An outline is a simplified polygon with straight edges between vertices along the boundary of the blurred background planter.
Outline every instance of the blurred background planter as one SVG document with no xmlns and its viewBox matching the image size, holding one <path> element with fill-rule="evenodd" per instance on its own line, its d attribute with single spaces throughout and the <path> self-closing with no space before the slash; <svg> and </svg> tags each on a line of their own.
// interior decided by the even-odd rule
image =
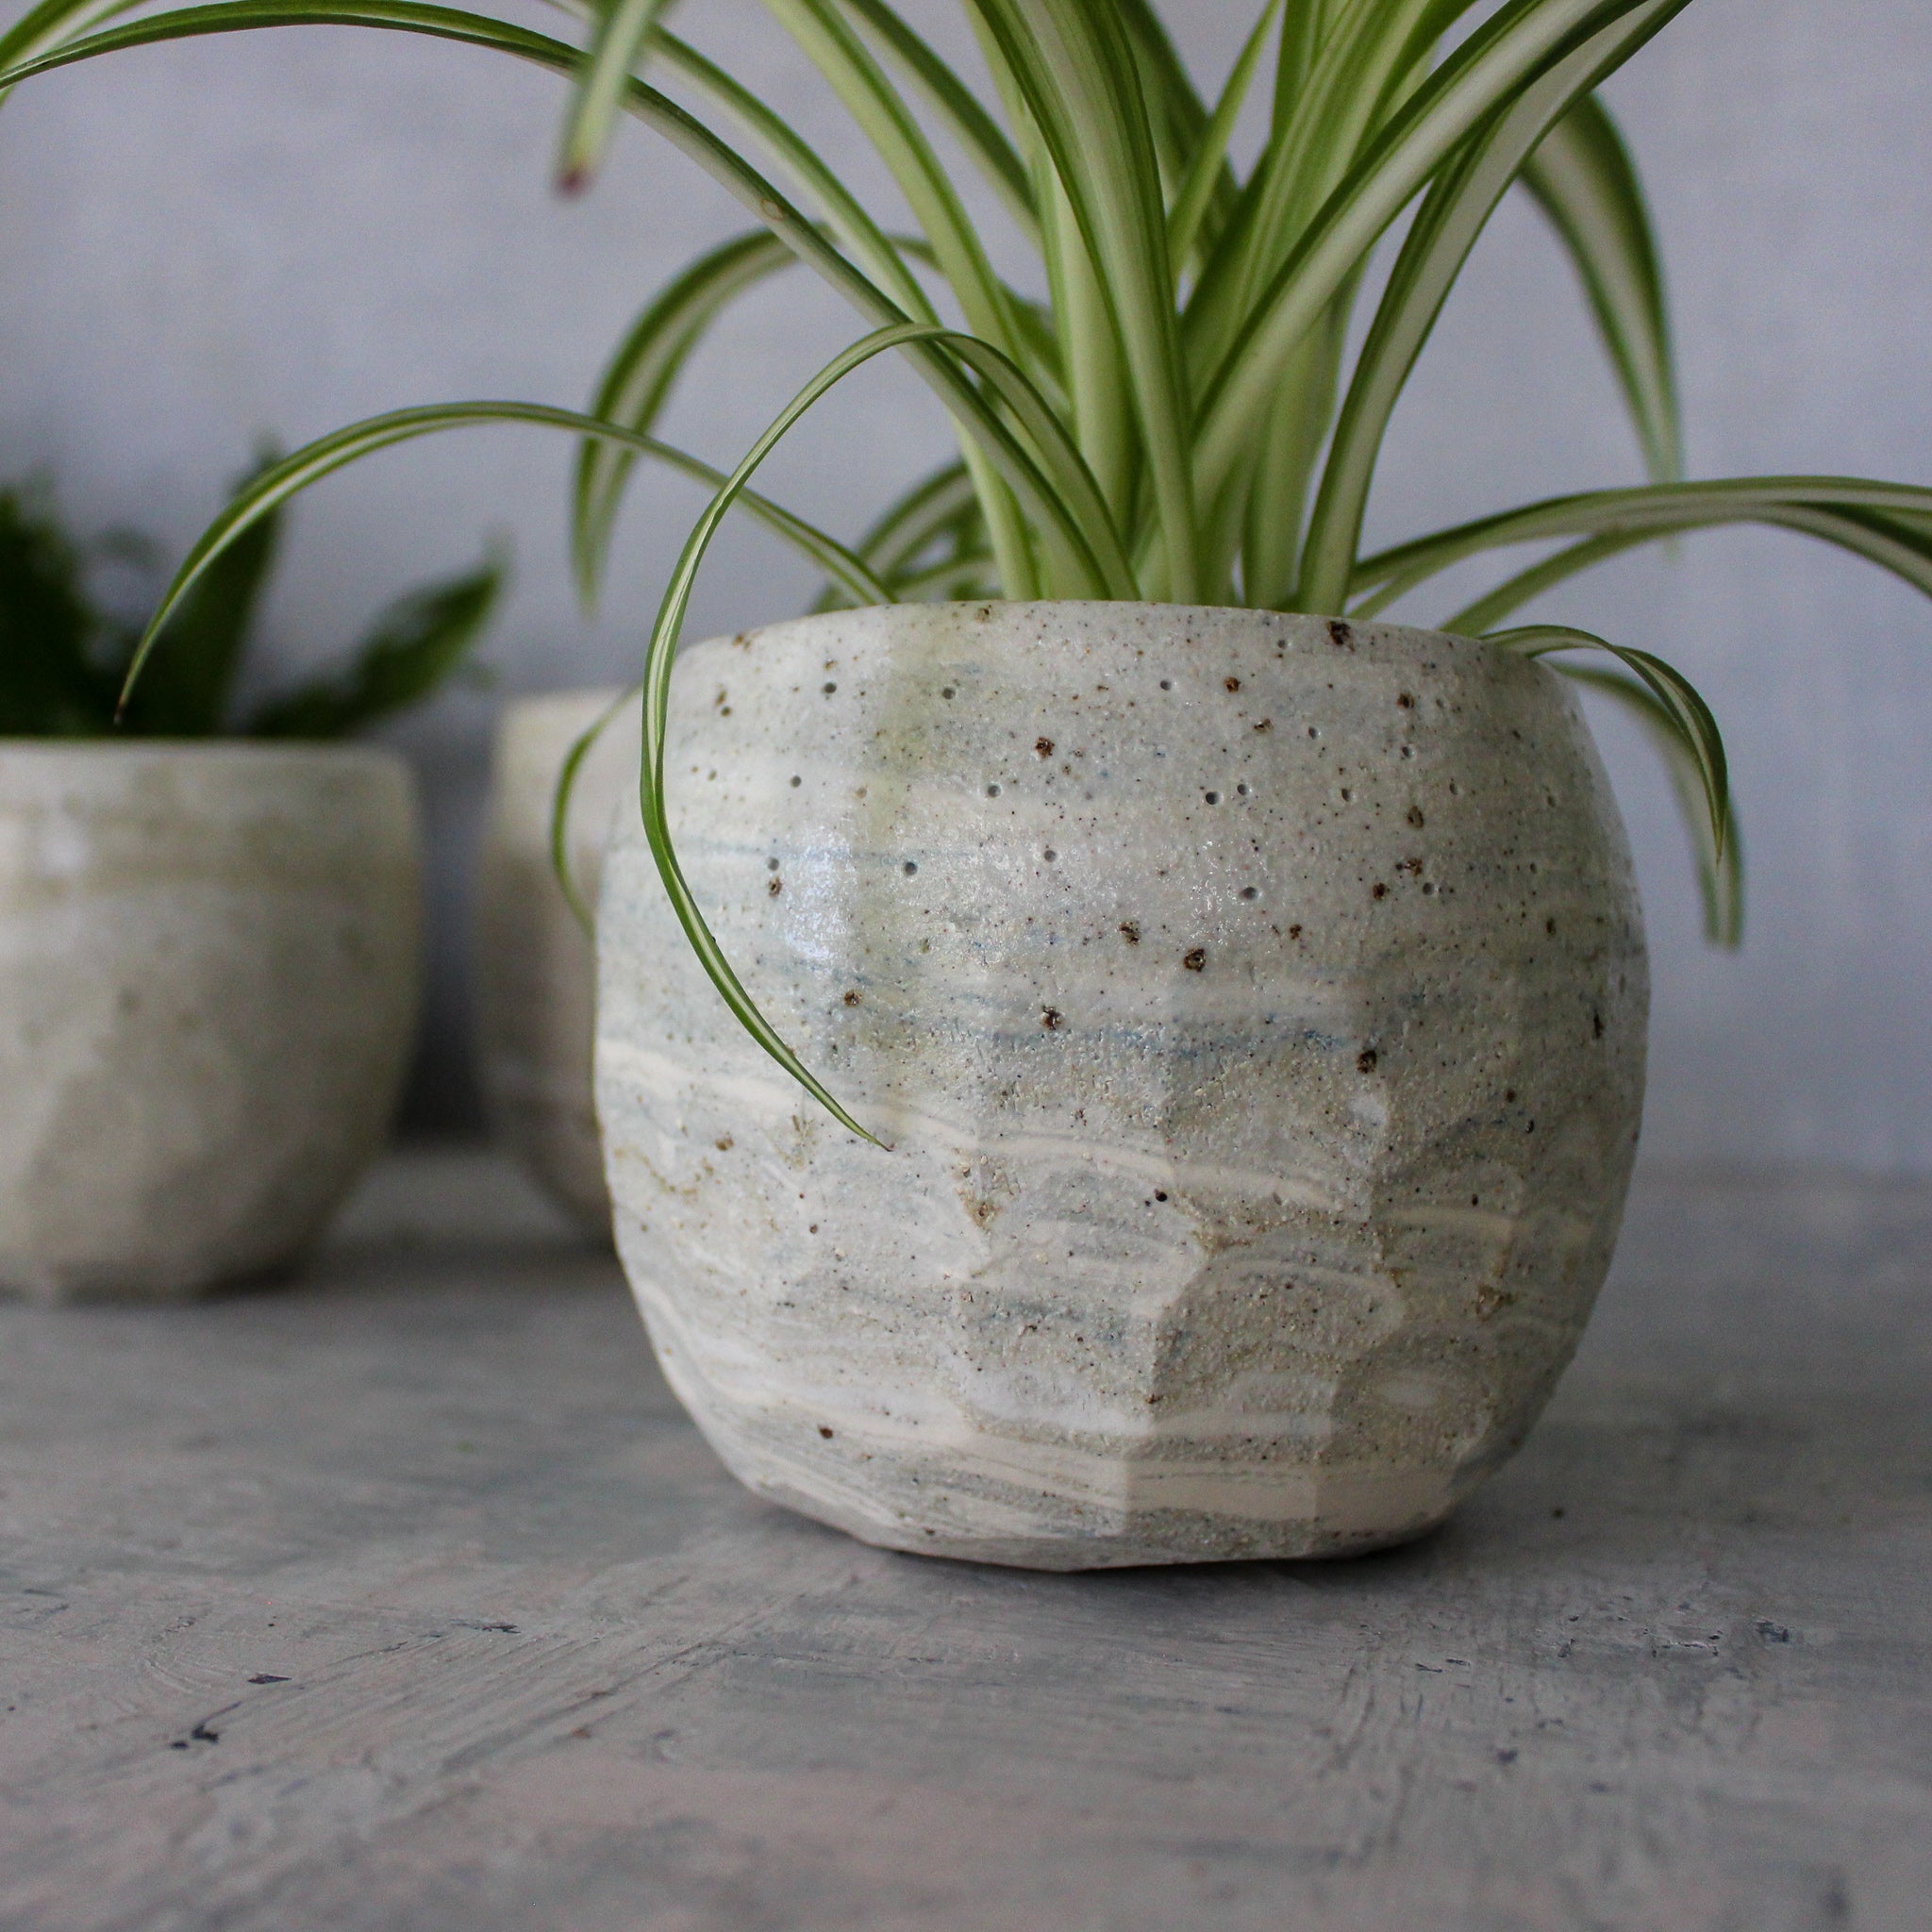
<svg viewBox="0 0 1932 1932">
<path fill-rule="evenodd" d="M 1574 696 L 1550 671 L 1466 638 L 1269 613 L 1106 604 L 947 604 L 813 617 L 685 651 L 672 687 L 670 823 L 692 887 L 766 1014 L 890 1153 L 845 1132 L 758 1048 L 684 945 L 641 829 L 622 824 L 608 852 L 600 921 L 598 1086 L 620 1249 L 667 1376 L 730 1468 L 756 1491 L 886 1546 L 1046 1568 L 1347 1554 L 1409 1538 L 1438 1522 L 1518 1447 L 1576 1345 L 1611 1255 L 1641 1120 L 1648 986 L 1641 924 L 1621 822 Z"/>
<path fill-rule="evenodd" d="M 404 761 L 385 750 L 302 743 L 66 741 L 0 740 L 0 1286 L 48 1299 L 179 1296 L 267 1274 L 299 1257 L 378 1149 L 388 1130 L 414 1034 L 420 979 L 420 837 L 413 784 Z"/>
<path fill-rule="evenodd" d="M 513 699 L 499 713 L 492 750 L 491 791 L 480 866 L 476 940 L 478 1068 L 491 1128 L 555 1199 L 588 1227 L 608 1233 L 609 1212 L 592 1091 L 596 966 L 593 950 L 554 874 L 550 842 L 553 807 L 561 769 L 573 744 L 608 711 L 620 693 L 614 687 Z M 640 731 L 634 711 L 615 719 L 591 750 L 579 772 L 570 813 L 571 869 L 586 906 L 595 906 L 608 832 L 619 803 L 636 798 Z"/>
</svg>

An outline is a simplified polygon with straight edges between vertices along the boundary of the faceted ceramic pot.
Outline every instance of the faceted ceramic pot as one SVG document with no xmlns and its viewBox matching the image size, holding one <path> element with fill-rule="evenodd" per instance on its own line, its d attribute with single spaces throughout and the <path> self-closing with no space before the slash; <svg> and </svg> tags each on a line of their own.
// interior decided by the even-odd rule
<svg viewBox="0 0 1932 1932">
<path fill-rule="evenodd" d="M 592 947 L 554 873 L 551 846 L 553 808 L 562 767 L 576 741 L 608 712 L 620 694 L 615 689 L 568 691 L 514 700 L 499 715 L 492 753 L 491 795 L 481 859 L 476 939 L 477 1058 L 487 1111 L 494 1136 L 567 1210 L 591 1229 L 608 1231 L 610 1215 L 594 1108 L 592 1070 L 596 966 Z M 636 809 L 640 728 L 634 711 L 615 718 L 580 765 L 568 819 L 571 871 L 587 904 L 596 901 L 608 829 L 621 802 Z"/>
<path fill-rule="evenodd" d="M 881 1545 L 1045 1568 L 1353 1554 L 1436 1524 L 1521 1442 L 1574 1350 L 1611 1256 L 1640 1123 L 1648 979 L 1631 863 L 1604 774 L 1567 687 L 1539 664 L 1433 632 L 1256 612 L 1101 604 L 986 604 L 828 614 L 693 648 L 676 666 L 668 763 L 674 832 L 699 901 L 762 1009 L 885 1149 L 843 1132 L 741 1032 L 680 941 L 641 836 L 623 833 L 608 858 L 601 920 L 598 1090 L 620 1249 L 668 1377 L 728 1466 L 756 1491 Z"/>
<path fill-rule="evenodd" d="M 335 746 L 6 741 L 0 747 L 0 1286 L 46 1298 L 180 1295 L 276 1270 L 309 1244 L 386 1137 L 412 1040 L 420 972 L 419 839 L 414 793 L 406 765 L 387 751 Z"/>
</svg>

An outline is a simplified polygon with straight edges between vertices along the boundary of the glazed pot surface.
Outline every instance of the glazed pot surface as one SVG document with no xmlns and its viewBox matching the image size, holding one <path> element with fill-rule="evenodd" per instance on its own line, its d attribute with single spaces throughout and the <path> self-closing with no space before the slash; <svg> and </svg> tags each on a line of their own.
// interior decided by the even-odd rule
<svg viewBox="0 0 1932 1932">
<path fill-rule="evenodd" d="M 667 1375 L 728 1465 L 755 1490 L 880 1544 L 1049 1568 L 1354 1553 L 1428 1528 L 1518 1445 L 1574 1348 L 1612 1251 L 1640 1122 L 1648 990 L 1641 922 L 1623 829 L 1574 698 L 1551 672 L 1477 642 L 1393 626 L 1159 606 L 979 604 L 834 613 L 692 648 L 675 669 L 668 765 L 673 831 L 700 905 L 765 1014 L 890 1153 L 843 1132 L 741 1031 L 682 941 L 640 832 L 623 831 L 608 855 L 600 920 L 598 1093 L 619 1245 Z"/>
<path fill-rule="evenodd" d="M 309 1243 L 386 1137 L 412 1039 L 419 981 L 418 827 L 410 775 L 394 754 L 361 747 L 141 741 L 114 743 L 9 741 L 0 743 L 0 1286 L 47 1298 L 184 1295 L 280 1268 Z"/>
</svg>

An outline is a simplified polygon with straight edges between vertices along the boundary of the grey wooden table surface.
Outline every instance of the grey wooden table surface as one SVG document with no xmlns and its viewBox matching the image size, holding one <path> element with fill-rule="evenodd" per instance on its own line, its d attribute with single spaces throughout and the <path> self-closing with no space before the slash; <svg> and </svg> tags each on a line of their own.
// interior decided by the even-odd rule
<svg viewBox="0 0 1932 1932">
<path fill-rule="evenodd" d="M 300 1284 L 179 1310 L 0 1308 L 0 1923 L 10 1928 L 408 1928 L 408 1932 L 1247 1932 L 1926 1928 L 1932 1914 L 1932 1189 L 1814 1178 L 1641 1181 L 1623 1255 L 1585 1351 L 1524 1454 L 1446 1529 L 1408 1550 L 1345 1564 L 1040 1576 L 880 1554 L 756 1502 L 724 1475 L 656 1376 L 612 1262 L 570 1241 L 486 1156 L 425 1155 L 389 1162 Z"/>
</svg>

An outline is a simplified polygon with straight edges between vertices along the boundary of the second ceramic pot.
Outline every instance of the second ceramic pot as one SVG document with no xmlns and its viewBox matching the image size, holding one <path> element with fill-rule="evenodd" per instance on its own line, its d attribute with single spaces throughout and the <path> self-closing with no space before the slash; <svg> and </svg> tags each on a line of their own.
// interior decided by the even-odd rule
<svg viewBox="0 0 1932 1932">
<path fill-rule="evenodd" d="M 1611 1255 L 1640 1123 L 1648 989 L 1641 921 L 1618 813 L 1573 696 L 1548 669 L 1467 640 L 1378 625 L 1162 606 L 984 604 L 834 613 L 692 648 L 676 665 L 670 741 L 671 822 L 694 890 L 755 999 L 888 1152 L 843 1132 L 739 1028 L 677 933 L 641 833 L 620 835 L 606 861 L 597 1084 L 620 1249 L 668 1377 L 728 1465 L 755 1490 L 881 1544 L 1048 1568 L 1355 1553 L 1431 1526 L 1520 1443 L 1574 1348 Z"/>
<path fill-rule="evenodd" d="M 610 1214 L 591 1088 L 596 967 L 592 947 L 555 874 L 550 845 L 554 805 L 563 764 L 579 738 L 605 717 L 620 694 L 613 689 L 564 691 L 512 700 L 499 715 L 492 752 L 491 795 L 481 858 L 476 931 L 477 1059 L 491 1132 L 562 1207 L 588 1227 L 608 1233 Z M 614 717 L 580 767 L 571 803 L 568 843 L 573 877 L 588 904 L 596 903 L 608 828 L 621 803 L 636 808 L 640 729 L 634 710 Z"/>
<path fill-rule="evenodd" d="M 341 746 L 5 741 L 0 749 L 0 1286 L 47 1298 L 180 1295 L 277 1269 L 308 1246 L 383 1141 L 413 1039 L 420 974 L 419 836 L 413 787 L 404 762 L 387 751 Z"/>
</svg>

